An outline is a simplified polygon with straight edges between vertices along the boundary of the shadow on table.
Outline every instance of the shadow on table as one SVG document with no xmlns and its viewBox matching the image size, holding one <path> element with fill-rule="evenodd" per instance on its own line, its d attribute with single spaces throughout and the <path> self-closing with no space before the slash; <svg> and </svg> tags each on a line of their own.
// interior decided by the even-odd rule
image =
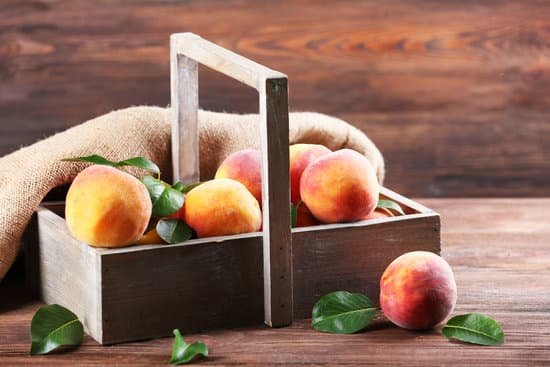
<svg viewBox="0 0 550 367">
<path fill-rule="evenodd" d="M 26 287 L 25 282 L 25 271 L 24 260 L 20 255 L 14 264 L 0 283 L 0 313 L 2 313 L 10 311 L 37 300 Z"/>
</svg>

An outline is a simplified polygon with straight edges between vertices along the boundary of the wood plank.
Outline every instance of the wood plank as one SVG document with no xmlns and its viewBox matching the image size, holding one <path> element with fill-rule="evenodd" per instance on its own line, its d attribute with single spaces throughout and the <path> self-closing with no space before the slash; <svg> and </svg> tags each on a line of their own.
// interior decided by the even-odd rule
<svg viewBox="0 0 550 367">
<path fill-rule="evenodd" d="M 31 266 L 27 268 L 27 278 L 32 286 L 33 292 L 37 293 L 46 303 L 57 303 L 68 308 L 78 315 L 84 325 L 85 330 L 101 341 L 103 328 L 102 323 L 102 296 L 100 266 L 100 259 L 95 249 L 88 246 L 76 240 L 69 233 L 63 218 L 44 208 L 39 208 L 37 212 L 37 225 L 30 228 L 30 230 L 37 230 L 35 236 L 38 241 L 25 243 L 26 252 L 27 256 L 33 255 L 37 258 L 31 258 Z"/>
<path fill-rule="evenodd" d="M 346 119 L 370 135 L 381 148 L 388 162 L 388 185 L 408 196 L 550 196 L 550 167 L 547 118 L 550 111 L 550 35 L 548 23 L 550 8 L 545 1 L 488 1 L 392 0 L 383 2 L 343 0 L 326 6 L 306 0 L 259 2 L 251 0 L 227 0 L 221 8 L 218 1 L 208 0 L 154 2 L 145 0 L 113 2 L 108 0 L 67 2 L 51 0 L 27 2 L 6 0 L 0 10 L 0 155 L 112 109 L 141 104 L 167 105 L 169 101 L 168 37 L 173 32 L 192 31 L 242 55 L 286 73 L 291 81 L 291 109 L 324 112 Z M 200 106 L 208 109 L 245 112 L 256 112 L 255 92 L 209 70 L 201 70 Z"/>
<path fill-rule="evenodd" d="M 381 318 L 371 330 L 353 335 L 331 335 L 312 331 L 309 320 L 295 321 L 291 327 L 272 329 L 260 326 L 206 332 L 185 336 L 188 341 L 202 340 L 210 347 L 210 358 L 200 363 L 216 366 L 236 364 L 241 365 L 326 365 L 343 364 L 361 366 L 378 364 L 420 366 L 453 365 L 459 360 L 461 364 L 492 366 L 515 365 L 547 365 L 549 360 L 550 340 L 550 320 L 548 316 L 550 273 L 550 255 L 547 250 L 548 230 L 546 216 L 550 211 L 550 199 L 527 200 L 523 199 L 420 199 L 423 204 L 441 213 L 443 220 L 443 254 L 453 267 L 458 287 L 458 301 L 455 314 L 477 311 L 489 314 L 500 322 L 506 334 L 506 345 L 490 348 L 451 342 L 442 337 L 439 331 L 411 332 L 394 327 Z M 167 338 L 102 347 L 86 336 L 83 346 L 63 353 L 32 357 L 28 355 L 29 344 L 28 329 L 33 314 L 42 303 L 31 299 L 22 289 L 22 284 L 14 281 L 0 283 L 0 331 L 0 366 L 7 366 L 31 364 L 65 366 L 117 364 L 121 366 L 139 366 L 166 365 L 174 338 Z"/>
<path fill-rule="evenodd" d="M 297 318 L 311 317 L 311 312 L 314 304 L 322 295 L 338 290 L 346 290 L 365 294 L 376 303 L 378 303 L 380 277 L 387 266 L 397 257 L 406 252 L 418 250 L 440 253 L 440 226 L 439 215 L 434 214 L 419 214 L 402 217 L 400 221 L 395 221 L 396 217 L 379 221 L 371 221 L 367 227 L 357 224 L 339 228 L 332 225 L 296 229 L 293 233 L 294 289 L 294 313 Z"/>
<path fill-rule="evenodd" d="M 286 76 L 265 79 L 259 91 L 260 133 L 262 160 L 262 198 L 263 256 L 264 303 L 264 319 L 267 325 L 278 327 L 291 325 L 293 317 L 293 270 L 291 226 L 290 199 L 289 148 L 288 84 Z"/>
<path fill-rule="evenodd" d="M 199 104 L 198 96 L 199 88 L 198 72 L 199 68 L 197 61 L 178 53 L 172 37 L 170 53 L 171 74 L 170 78 L 171 84 L 171 111 L 172 115 L 171 130 L 171 145 L 173 182 L 182 182 L 186 184 L 193 184 L 200 181 L 198 112 Z"/>
</svg>

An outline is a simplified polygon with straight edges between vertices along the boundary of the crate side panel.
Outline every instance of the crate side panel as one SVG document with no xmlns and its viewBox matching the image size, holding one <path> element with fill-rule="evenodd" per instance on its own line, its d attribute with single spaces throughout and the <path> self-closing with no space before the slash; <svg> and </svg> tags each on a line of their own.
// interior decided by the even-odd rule
<svg viewBox="0 0 550 367">
<path fill-rule="evenodd" d="M 161 246 L 157 249 L 140 252 L 114 253 L 102 255 L 103 338 L 105 344 L 171 335 L 173 329 L 177 328 L 186 333 L 215 328 L 231 327 L 263 323 L 262 237 L 251 237 L 189 246 Z"/>
<path fill-rule="evenodd" d="M 101 301 L 99 297 L 99 258 L 95 249 L 74 239 L 69 233 L 64 220 L 54 213 L 46 209 L 39 209 L 37 215 L 38 243 L 27 243 L 28 246 L 37 246 L 36 250 L 28 252 L 39 258 L 28 260 L 38 264 L 38 271 L 36 275 L 39 280 L 36 284 L 43 300 L 47 303 L 57 303 L 69 309 L 76 314 L 83 323 L 87 333 L 97 340 L 101 340 Z"/>
<path fill-rule="evenodd" d="M 324 294 L 338 290 L 345 290 L 367 294 L 374 301 L 378 304 L 379 292 L 379 281 L 382 274 L 391 261 L 400 255 L 409 251 L 422 250 L 440 253 L 440 220 L 437 214 L 394 222 L 384 222 L 362 226 L 298 232 L 293 233 L 294 289 L 294 316 L 298 318 L 311 317 L 311 311 L 314 304 Z"/>
</svg>

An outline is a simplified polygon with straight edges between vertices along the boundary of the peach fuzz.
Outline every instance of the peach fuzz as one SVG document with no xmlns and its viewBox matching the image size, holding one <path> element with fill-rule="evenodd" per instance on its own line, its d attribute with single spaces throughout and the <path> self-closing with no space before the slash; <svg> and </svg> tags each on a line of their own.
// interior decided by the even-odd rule
<svg viewBox="0 0 550 367">
<path fill-rule="evenodd" d="M 457 297 L 456 285 L 452 269 L 444 259 L 434 253 L 422 251 L 414 251 L 402 255 L 394 260 L 383 273 L 380 283 L 380 305 L 386 317 L 395 324 L 405 329 L 429 329 L 443 322 L 451 313 L 455 305 Z"/>
<path fill-rule="evenodd" d="M 262 199 L 261 163 L 261 154 L 259 150 L 253 149 L 245 149 L 233 153 L 226 157 L 220 166 L 219 166 L 215 175 L 215 179 L 226 178 L 232 179 L 241 183 L 249 190 L 261 206 Z"/>
<path fill-rule="evenodd" d="M 85 169 L 77 175 L 70 187 L 66 199 L 65 215 L 67 226 L 74 237 L 81 241 L 96 247 L 120 247 L 132 244 L 141 238 L 146 229 L 151 216 L 152 204 L 149 194 L 144 184 L 130 174 L 109 166 L 94 165 Z"/>
<path fill-rule="evenodd" d="M 304 170 L 314 161 L 322 156 L 331 153 L 331 150 L 322 145 L 314 144 L 295 144 L 290 146 L 289 151 L 290 180 L 291 196 L 291 202 L 295 204 L 299 203 L 301 199 L 300 190 L 300 181 Z"/>
<path fill-rule="evenodd" d="M 185 222 L 201 237 L 219 236 L 259 231 L 262 223 L 262 214 L 258 202 L 245 186 L 239 182 L 231 179 L 222 178 L 208 181 L 192 189 L 186 196 L 184 206 L 184 214 Z"/>
<path fill-rule="evenodd" d="M 300 184 L 300 190 L 302 199 L 314 216 L 323 223 L 351 222 L 360 220 L 372 212 L 377 205 L 380 188 L 374 169 L 366 157 L 355 151 L 348 149 L 343 149 L 323 156 L 314 161 L 304 170 Z"/>
</svg>

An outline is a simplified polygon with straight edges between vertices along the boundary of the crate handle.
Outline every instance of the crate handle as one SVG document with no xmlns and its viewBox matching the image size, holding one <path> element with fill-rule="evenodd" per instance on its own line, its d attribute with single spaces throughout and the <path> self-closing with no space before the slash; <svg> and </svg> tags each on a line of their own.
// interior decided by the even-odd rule
<svg viewBox="0 0 550 367">
<path fill-rule="evenodd" d="M 172 158 L 174 181 L 180 180 L 185 183 L 199 182 L 198 87 L 198 67 L 199 63 L 239 81 L 257 90 L 259 95 L 259 107 L 262 165 L 263 248 L 264 312 L 265 324 L 274 327 L 290 325 L 292 321 L 293 310 L 292 297 L 292 269 L 289 172 L 288 93 L 287 76 L 243 57 L 206 40 L 192 33 L 171 34 L 170 41 L 172 128 Z"/>
</svg>

